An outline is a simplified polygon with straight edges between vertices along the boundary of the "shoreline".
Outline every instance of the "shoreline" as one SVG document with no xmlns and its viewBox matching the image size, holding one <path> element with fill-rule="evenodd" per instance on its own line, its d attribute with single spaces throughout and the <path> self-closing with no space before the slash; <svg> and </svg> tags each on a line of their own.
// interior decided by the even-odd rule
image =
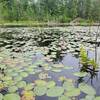
<svg viewBox="0 0 100 100">
<path fill-rule="evenodd" d="M 8 23 L 0 24 L 1 29 L 3 27 L 60 27 L 73 26 L 100 26 L 100 23 L 92 23 L 94 24 L 86 23 L 26 23 L 28 24 L 24 23 L 19 23 L 21 22 L 17 23 Z"/>
</svg>

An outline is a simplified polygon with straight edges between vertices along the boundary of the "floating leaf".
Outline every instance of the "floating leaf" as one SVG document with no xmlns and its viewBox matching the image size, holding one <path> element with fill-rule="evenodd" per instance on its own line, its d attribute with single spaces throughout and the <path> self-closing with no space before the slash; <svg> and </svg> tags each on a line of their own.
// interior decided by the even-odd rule
<svg viewBox="0 0 100 100">
<path fill-rule="evenodd" d="M 3 77 L 3 80 L 7 81 L 8 80 L 12 80 L 12 77 L 8 76 L 4 76 L 6 77 Z"/>
<path fill-rule="evenodd" d="M 46 94 L 47 89 L 46 86 L 36 86 L 34 89 L 35 94 L 39 96 L 41 96 L 45 94 Z"/>
<path fill-rule="evenodd" d="M 17 94 L 7 94 L 4 96 L 4 100 L 20 100 L 20 96 Z"/>
<path fill-rule="evenodd" d="M 63 70 L 59 69 L 55 68 L 55 70 L 53 67 L 52 71 L 55 72 L 57 72 L 58 73 L 62 71 Z"/>
<path fill-rule="evenodd" d="M 34 88 L 34 84 L 30 83 L 29 85 L 28 83 L 24 89 L 27 90 L 32 90 Z"/>
<path fill-rule="evenodd" d="M 0 92 L 0 100 L 3 100 L 3 96 Z"/>
<path fill-rule="evenodd" d="M 28 97 L 33 96 L 35 96 L 35 93 L 32 91 L 23 91 L 22 94 L 23 95 Z"/>
<path fill-rule="evenodd" d="M 72 82 L 66 81 L 63 83 L 63 88 L 68 91 L 70 91 L 74 89 L 75 87 Z"/>
<path fill-rule="evenodd" d="M 51 88 L 47 90 L 47 96 L 52 97 L 56 97 L 60 96 L 64 93 L 64 89 L 61 87 L 56 86 L 56 87 Z"/>
<path fill-rule="evenodd" d="M 65 66 L 62 64 L 54 64 L 53 67 L 58 68 L 63 68 Z"/>
<path fill-rule="evenodd" d="M 51 82 L 48 82 L 46 86 L 48 87 L 46 88 L 52 88 L 57 84 L 53 81 L 49 81 Z"/>
<path fill-rule="evenodd" d="M 84 77 L 89 73 L 84 72 L 77 72 L 73 74 L 76 76 L 80 77 Z"/>
<path fill-rule="evenodd" d="M 22 80 L 23 78 L 20 76 L 18 76 L 13 79 L 17 82 Z"/>
<path fill-rule="evenodd" d="M 73 90 L 67 92 L 66 95 L 66 96 L 71 97 L 77 96 L 80 95 L 80 89 L 76 88 L 71 89 Z"/>
<path fill-rule="evenodd" d="M 13 80 L 7 80 L 9 81 L 5 81 L 4 84 L 6 86 L 12 86 L 16 84 L 17 83 Z"/>
<path fill-rule="evenodd" d="M 84 83 L 81 83 L 79 86 L 80 90 L 85 93 L 89 95 L 95 95 L 96 93 L 95 89 L 91 86 L 88 85 Z"/>
<path fill-rule="evenodd" d="M 21 72 L 20 75 L 23 77 L 27 77 L 29 75 L 25 72 Z"/>
<path fill-rule="evenodd" d="M 32 68 L 27 68 L 27 70 L 25 71 L 29 72 L 33 72 L 35 70 Z"/>
<path fill-rule="evenodd" d="M 20 81 L 19 83 L 18 81 L 17 87 L 20 88 L 26 87 L 26 82 L 24 81 Z"/>
<path fill-rule="evenodd" d="M 33 91 L 23 91 L 22 95 L 21 100 L 35 100 L 34 93 Z"/>
<path fill-rule="evenodd" d="M 8 88 L 8 91 L 11 93 L 13 93 L 17 91 L 19 89 L 15 86 L 12 86 Z"/>
<path fill-rule="evenodd" d="M 63 95 L 59 97 L 58 100 L 71 100 L 71 99 L 64 95 Z"/>
<path fill-rule="evenodd" d="M 100 100 L 100 96 L 98 96 L 93 100 Z"/>
<path fill-rule="evenodd" d="M 37 86 L 46 86 L 47 82 L 42 80 L 36 80 L 35 83 Z"/>
<path fill-rule="evenodd" d="M 64 66 L 64 70 L 65 68 L 66 70 L 68 69 L 72 69 L 74 68 L 69 66 L 68 68 L 68 66 Z"/>
<path fill-rule="evenodd" d="M 94 100 L 95 96 L 93 95 L 88 95 L 84 98 L 87 100 Z"/>
</svg>

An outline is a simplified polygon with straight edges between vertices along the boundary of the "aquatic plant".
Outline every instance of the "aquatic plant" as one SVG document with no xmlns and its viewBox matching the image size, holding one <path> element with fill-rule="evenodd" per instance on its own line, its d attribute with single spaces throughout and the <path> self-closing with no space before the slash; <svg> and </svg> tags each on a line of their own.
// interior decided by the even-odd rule
<svg viewBox="0 0 100 100">
<path fill-rule="evenodd" d="M 24 91 L 20 94 L 22 94 L 21 99 L 22 100 L 35 100 L 35 93 L 32 91 Z"/>
<path fill-rule="evenodd" d="M 6 100 L 20 100 L 20 96 L 19 95 L 15 93 L 10 93 L 12 94 L 6 94 L 3 99 Z"/>
<path fill-rule="evenodd" d="M 86 49 L 83 48 L 85 47 L 81 47 L 80 50 L 80 62 L 82 66 L 81 69 L 82 72 L 89 72 L 89 74 L 90 72 L 92 79 L 94 75 L 95 76 L 97 74 L 98 70 L 97 71 L 98 66 L 95 60 L 93 59 L 88 58 L 88 55 Z"/>
</svg>

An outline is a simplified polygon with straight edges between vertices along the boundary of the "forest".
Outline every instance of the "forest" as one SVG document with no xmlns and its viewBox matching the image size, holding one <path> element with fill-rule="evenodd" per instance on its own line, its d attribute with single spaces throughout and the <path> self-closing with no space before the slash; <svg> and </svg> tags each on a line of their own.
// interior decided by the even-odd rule
<svg viewBox="0 0 100 100">
<path fill-rule="evenodd" d="M 0 0 L 0 100 L 100 100 L 100 0 Z"/>
<path fill-rule="evenodd" d="M 53 22 L 66 23 L 72 21 L 77 18 L 81 18 L 81 21 L 87 21 L 85 22 L 91 21 L 98 22 L 100 19 L 100 0 L 0 0 L 0 21 L 4 21 L 3 20 L 12 22 L 13 21 L 32 21 L 49 22 L 47 21 Z"/>
</svg>

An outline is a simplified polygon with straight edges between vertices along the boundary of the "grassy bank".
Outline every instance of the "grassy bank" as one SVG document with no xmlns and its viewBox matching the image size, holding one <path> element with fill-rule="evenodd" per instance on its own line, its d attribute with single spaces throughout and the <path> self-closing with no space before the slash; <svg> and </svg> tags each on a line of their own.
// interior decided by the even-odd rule
<svg viewBox="0 0 100 100">
<path fill-rule="evenodd" d="M 0 21 L 0 27 L 58 27 L 71 26 L 75 25 L 76 26 L 97 26 L 100 24 L 98 23 L 89 23 L 88 21 L 84 21 L 76 22 L 73 21 L 69 23 L 65 23 L 53 22 L 45 22 L 31 21 L 17 21 L 19 22 L 15 21 L 11 22 L 7 21 Z"/>
</svg>

